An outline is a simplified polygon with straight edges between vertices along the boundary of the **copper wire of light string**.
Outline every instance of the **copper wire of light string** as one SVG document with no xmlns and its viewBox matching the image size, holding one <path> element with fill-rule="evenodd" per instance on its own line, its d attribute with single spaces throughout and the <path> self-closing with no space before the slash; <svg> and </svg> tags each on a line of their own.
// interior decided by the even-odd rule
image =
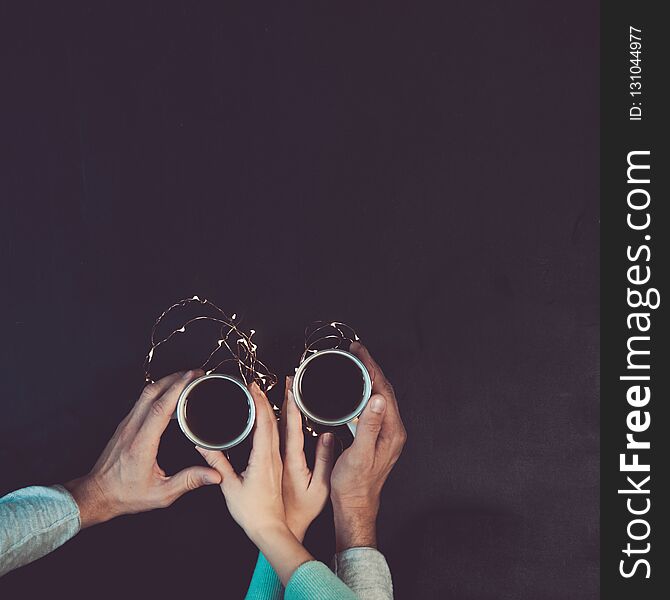
<svg viewBox="0 0 670 600">
<path fill-rule="evenodd" d="M 359 337 L 353 328 L 344 323 L 335 321 L 316 321 L 306 327 L 305 332 L 305 345 L 303 353 L 300 359 L 300 364 L 310 355 L 325 349 L 339 349 L 349 351 L 350 345 L 355 341 L 360 341 Z"/>
<path fill-rule="evenodd" d="M 266 394 L 279 380 L 257 356 L 258 347 L 252 340 L 255 330 L 251 329 L 248 334 L 240 329 L 235 322 L 236 313 L 229 317 L 224 311 L 212 302 L 196 295 L 176 302 L 166 309 L 156 320 L 152 328 L 150 341 L 151 346 L 144 362 L 145 379 L 148 384 L 154 382 L 151 372 L 152 361 L 158 348 L 167 343 L 177 335 L 185 333 L 192 324 L 201 321 L 213 322 L 220 327 L 216 345 L 199 368 L 209 375 L 225 364 L 234 363 L 244 383 L 248 385 L 255 382 Z M 217 316 L 201 315 L 190 318 L 163 338 L 156 339 L 159 326 L 168 315 L 176 309 L 198 304 L 213 310 Z M 216 362 L 219 352 L 227 353 L 226 357 Z M 276 412 L 278 407 L 272 406 Z"/>
<path fill-rule="evenodd" d="M 329 349 L 337 349 L 349 351 L 351 343 L 361 340 L 354 329 L 348 325 L 344 323 L 336 321 L 316 321 L 305 328 L 305 340 L 304 349 L 299 362 L 300 365 L 310 356 L 322 350 Z M 316 424 L 311 422 L 305 415 L 305 428 L 312 436 L 317 437 L 318 435 L 314 428 Z"/>
</svg>

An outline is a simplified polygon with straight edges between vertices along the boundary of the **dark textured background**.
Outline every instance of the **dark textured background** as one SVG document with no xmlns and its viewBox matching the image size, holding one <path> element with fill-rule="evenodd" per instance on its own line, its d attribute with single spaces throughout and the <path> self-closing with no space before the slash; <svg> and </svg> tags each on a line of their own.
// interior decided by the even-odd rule
<svg viewBox="0 0 670 600">
<path fill-rule="evenodd" d="M 2 296 L 0 494 L 24 485 L 64 481 L 87 471 L 142 387 L 141 367 L 151 321 L 168 303 L 195 293 L 210 297 L 257 329 L 263 357 L 282 375 L 296 364 L 303 326 L 315 318 L 337 318 L 355 325 L 396 386 L 410 441 L 385 489 L 379 522 L 380 544 L 391 565 L 399 598 L 522 599 L 594 599 L 598 586 L 598 3 L 573 0 L 556 4 L 490 1 L 416 5 L 309 3 L 288 7 L 233 4 L 96 3 L 96 8 L 60 3 L 22 4 L 21 14 L 2 8 L 0 154 Z M 256 551 L 230 519 L 216 488 L 190 494 L 168 510 L 122 518 L 84 532 L 54 554 L 0 580 L 2 597 L 35 598 L 47 589 L 79 598 L 125 592 L 124 597 L 174 597 L 208 591 L 216 597 L 242 597 Z M 171 470 L 200 459 L 174 426 L 165 436 L 161 460 Z M 327 513 L 308 538 L 308 547 L 327 560 L 333 544 Z"/>
</svg>

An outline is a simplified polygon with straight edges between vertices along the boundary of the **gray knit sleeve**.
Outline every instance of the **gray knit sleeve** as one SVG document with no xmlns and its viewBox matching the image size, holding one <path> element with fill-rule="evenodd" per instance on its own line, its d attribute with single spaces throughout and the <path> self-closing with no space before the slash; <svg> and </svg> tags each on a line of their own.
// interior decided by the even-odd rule
<svg viewBox="0 0 670 600">
<path fill-rule="evenodd" d="M 21 489 L 8 494 L 0 499 L 0 577 L 8 572 L 31 562 L 51 552 L 71 538 L 80 530 L 80 518 L 78 506 L 68 491 L 60 485 L 49 487 L 34 486 Z"/>
<path fill-rule="evenodd" d="M 336 575 L 362 600 L 393 600 L 393 590 L 391 574 L 385 558 L 377 549 L 369 547 L 355 547 L 343 551 L 335 555 L 333 562 L 333 569 Z"/>
</svg>

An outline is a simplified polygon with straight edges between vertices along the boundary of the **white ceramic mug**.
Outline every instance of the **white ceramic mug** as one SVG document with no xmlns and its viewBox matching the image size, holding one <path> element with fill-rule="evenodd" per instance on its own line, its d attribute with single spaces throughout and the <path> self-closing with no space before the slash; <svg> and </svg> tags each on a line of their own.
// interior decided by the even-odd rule
<svg viewBox="0 0 670 600">
<path fill-rule="evenodd" d="M 180 395 L 177 406 L 176 415 L 179 425 L 182 431 L 190 441 L 200 447 L 212 450 L 227 450 L 239 444 L 247 438 L 252 430 L 255 421 L 256 411 L 253 399 L 245 384 L 240 379 L 229 375 L 212 373 L 205 375 L 194 380 L 186 386 Z M 188 396 L 193 389 L 202 382 L 211 379 L 224 379 L 234 383 L 240 387 L 243 391 L 247 400 L 249 408 L 249 415 L 245 428 L 236 438 L 219 445 L 214 445 L 200 439 L 189 427 L 186 417 L 186 411 L 188 400 Z"/>
<path fill-rule="evenodd" d="M 335 426 L 346 425 L 355 437 L 358 418 L 364 409 L 371 396 L 372 382 L 367 369 L 363 363 L 354 355 L 349 352 L 338 349 L 325 349 L 312 354 L 301 363 L 298 368 L 294 377 L 292 390 L 295 401 L 301 412 L 310 420 L 316 423 L 328 426 Z M 307 408 L 303 402 L 301 392 L 301 384 L 303 375 L 310 362 L 325 354 L 335 354 L 343 356 L 350 360 L 357 366 L 361 373 L 363 380 L 363 394 L 360 402 L 352 412 L 336 420 L 326 420 L 313 413 Z"/>
</svg>

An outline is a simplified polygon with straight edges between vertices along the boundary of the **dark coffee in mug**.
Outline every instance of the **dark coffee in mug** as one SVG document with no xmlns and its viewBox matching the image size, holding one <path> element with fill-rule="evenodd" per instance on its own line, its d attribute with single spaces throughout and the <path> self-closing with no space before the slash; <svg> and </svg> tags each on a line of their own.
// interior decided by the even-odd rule
<svg viewBox="0 0 670 600">
<path fill-rule="evenodd" d="M 243 433 L 248 423 L 250 413 L 248 399 L 244 390 L 236 383 L 227 379 L 215 378 L 204 380 L 192 388 L 187 397 L 185 408 L 185 420 L 193 435 L 209 445 L 223 445 L 234 440 Z"/>
<path fill-rule="evenodd" d="M 343 419 L 355 411 L 361 403 L 364 393 L 364 380 L 359 366 L 345 355 L 332 353 L 325 353 L 316 356 L 306 365 L 300 383 L 300 396 L 305 408 L 315 416 L 328 421 L 334 421 Z"/>
</svg>

